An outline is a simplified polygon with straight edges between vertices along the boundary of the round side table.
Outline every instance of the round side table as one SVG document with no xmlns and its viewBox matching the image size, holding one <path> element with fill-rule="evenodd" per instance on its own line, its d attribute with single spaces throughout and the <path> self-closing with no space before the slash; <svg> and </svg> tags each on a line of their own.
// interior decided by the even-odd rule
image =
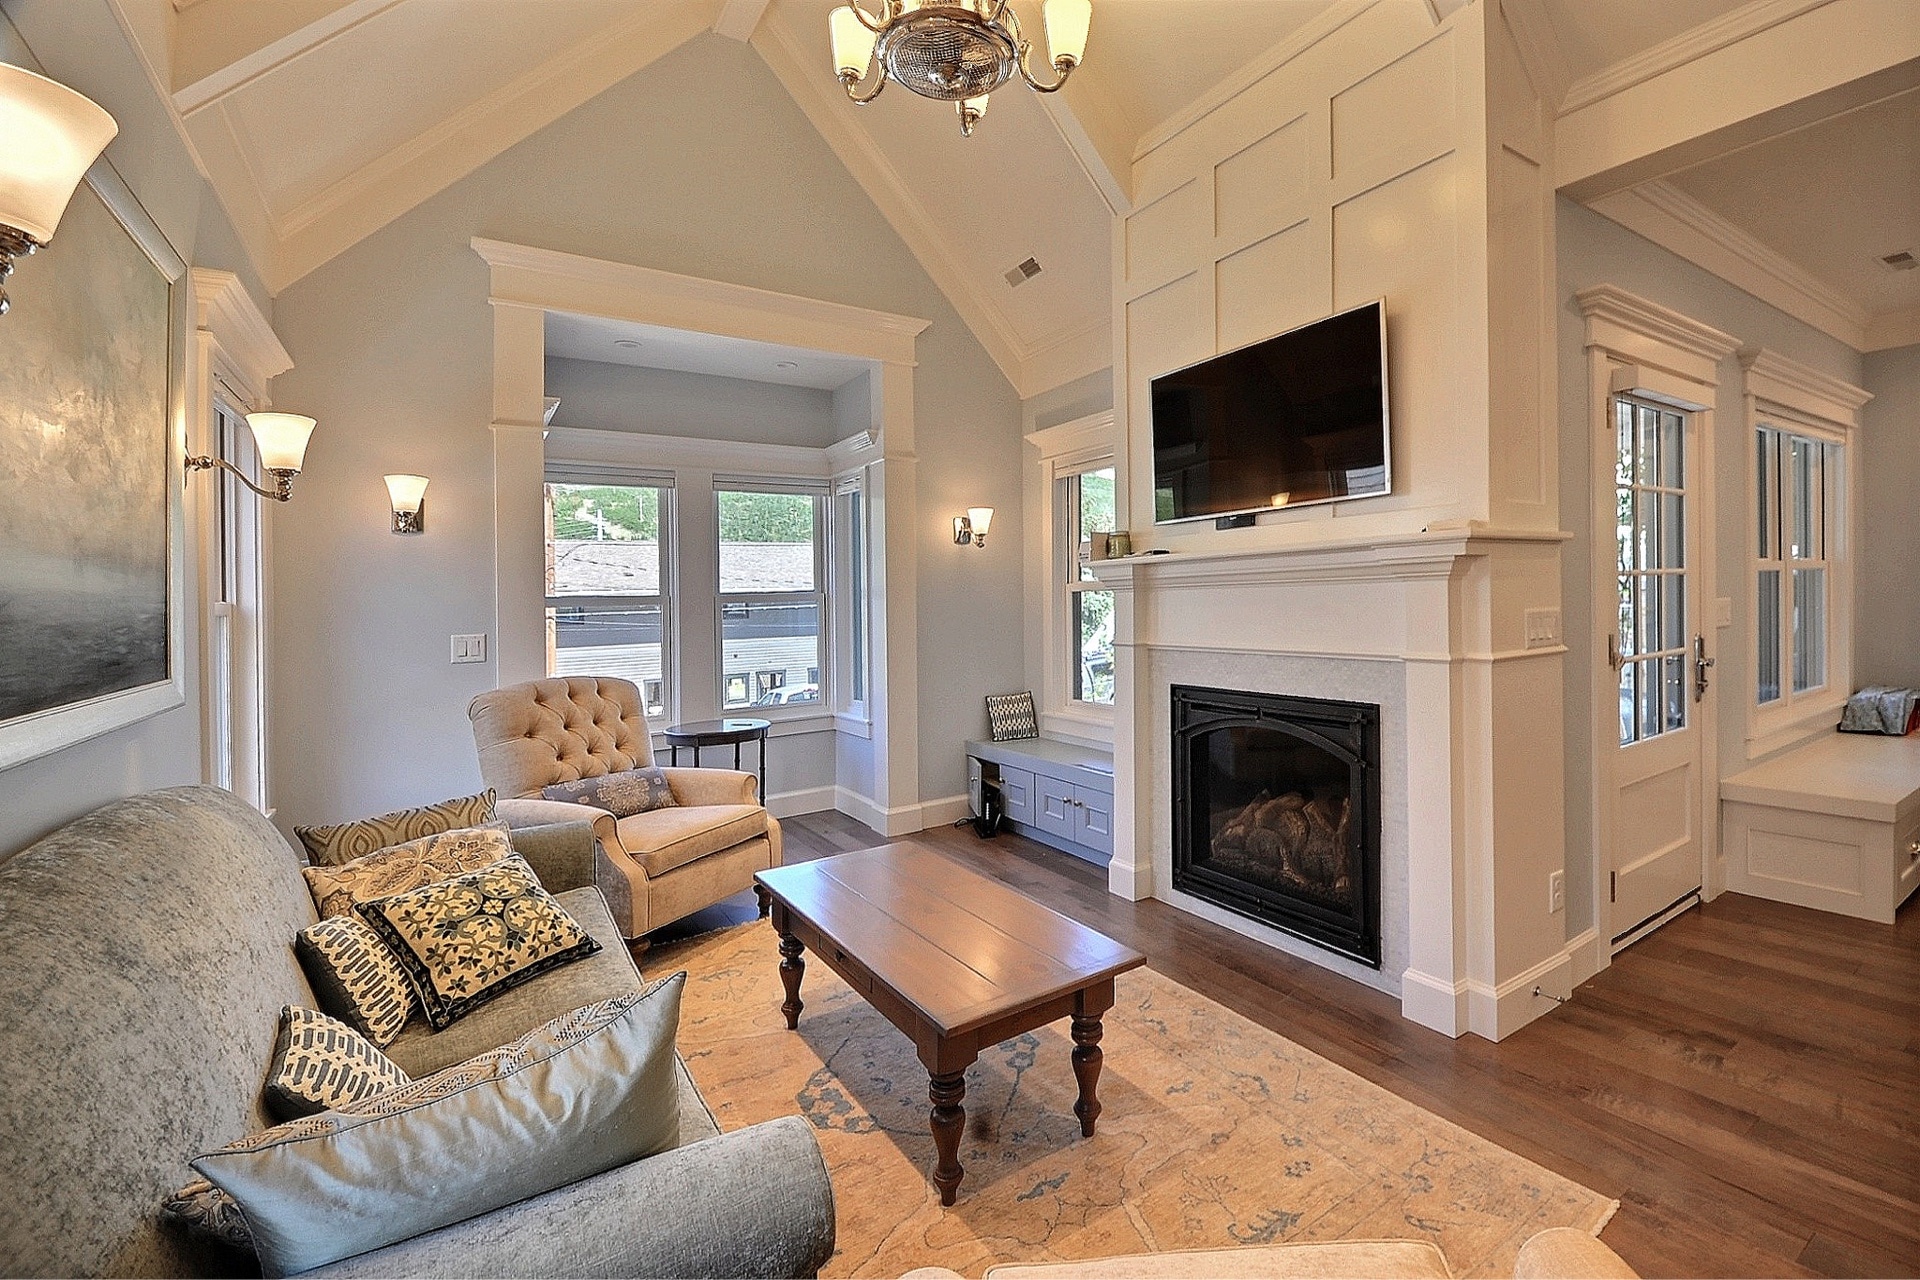
<svg viewBox="0 0 1920 1280">
<path fill-rule="evenodd" d="M 765 743 L 772 722 L 759 718 L 728 718 L 717 720 L 691 722 L 669 726 L 661 731 L 671 750 L 671 763 L 677 767 L 682 746 L 692 747 L 694 768 L 701 767 L 701 747 L 733 745 L 735 770 L 741 768 L 741 744 L 750 740 L 758 743 L 759 786 L 761 805 L 767 803 Z"/>
</svg>

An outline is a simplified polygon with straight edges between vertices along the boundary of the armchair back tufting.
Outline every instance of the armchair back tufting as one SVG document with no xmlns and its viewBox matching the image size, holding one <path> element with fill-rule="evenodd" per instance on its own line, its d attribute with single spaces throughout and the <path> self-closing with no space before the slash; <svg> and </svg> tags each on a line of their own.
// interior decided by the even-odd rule
<svg viewBox="0 0 1920 1280">
<path fill-rule="evenodd" d="M 638 686 L 620 678 L 569 676 L 519 683 L 479 695 L 469 705 L 482 776 L 502 797 L 532 797 L 548 785 L 653 765 L 653 751 Z"/>
</svg>

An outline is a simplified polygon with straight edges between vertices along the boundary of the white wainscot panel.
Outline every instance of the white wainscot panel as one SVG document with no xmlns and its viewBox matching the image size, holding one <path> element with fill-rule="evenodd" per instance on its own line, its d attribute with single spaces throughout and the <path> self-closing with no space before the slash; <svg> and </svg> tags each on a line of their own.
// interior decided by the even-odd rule
<svg viewBox="0 0 1920 1280">
<path fill-rule="evenodd" d="M 1325 316 L 1331 285 L 1323 223 L 1303 221 L 1221 260 L 1216 267 L 1217 336 L 1221 347 L 1230 350 Z"/>
<path fill-rule="evenodd" d="M 1306 215 L 1313 201 L 1309 120 L 1303 114 L 1218 164 L 1215 169 L 1215 232 L 1220 239 L 1232 245 L 1245 245 L 1299 221 Z"/>
<path fill-rule="evenodd" d="M 1147 423 L 1150 407 L 1146 399 L 1150 378 L 1193 363 L 1213 353 L 1212 334 L 1205 309 L 1201 277 L 1194 272 L 1126 304 L 1126 353 L 1132 382 L 1130 408 L 1134 422 Z"/>
<path fill-rule="evenodd" d="M 1139 210 L 1126 223 L 1126 277 L 1137 284 L 1151 283 L 1199 265 L 1201 247 L 1211 242 L 1207 192 L 1201 180 L 1191 180 Z"/>
<path fill-rule="evenodd" d="M 1420 164 L 1452 148 L 1455 119 L 1454 62 L 1450 32 L 1423 45 L 1338 94 L 1331 99 L 1332 161 L 1334 182 L 1344 191 L 1359 190 Z"/>
<path fill-rule="evenodd" d="M 1461 383 L 1461 370 L 1474 367 L 1465 351 L 1457 263 L 1456 158 L 1442 157 L 1335 207 L 1333 218 L 1333 306 L 1336 311 L 1384 297 L 1387 317 L 1393 497 L 1368 500 L 1368 511 L 1446 502 L 1464 515 L 1476 513 L 1485 484 L 1484 388 Z M 1474 475 L 1474 457 L 1480 458 L 1480 475 Z"/>
</svg>

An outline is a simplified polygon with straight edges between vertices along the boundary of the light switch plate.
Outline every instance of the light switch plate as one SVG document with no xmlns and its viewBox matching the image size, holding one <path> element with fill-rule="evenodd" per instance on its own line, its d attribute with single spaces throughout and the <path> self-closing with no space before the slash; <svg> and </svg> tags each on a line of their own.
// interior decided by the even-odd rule
<svg viewBox="0 0 1920 1280">
<path fill-rule="evenodd" d="M 1562 642 L 1562 615 L 1558 608 L 1526 609 L 1524 617 L 1525 647 L 1529 649 L 1549 647 Z"/>
<path fill-rule="evenodd" d="M 484 662 L 486 657 L 486 634 L 461 635 L 457 634 L 451 637 L 451 662 L 456 664 Z"/>
</svg>

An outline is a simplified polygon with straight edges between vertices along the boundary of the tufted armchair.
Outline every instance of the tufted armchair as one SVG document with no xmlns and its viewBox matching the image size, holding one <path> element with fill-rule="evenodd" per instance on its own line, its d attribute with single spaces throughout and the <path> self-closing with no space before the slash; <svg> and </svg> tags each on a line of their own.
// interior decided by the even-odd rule
<svg viewBox="0 0 1920 1280">
<path fill-rule="evenodd" d="M 625 938 L 632 939 L 753 886 L 754 873 L 781 864 L 780 824 L 758 802 L 754 775 L 730 770 L 673 768 L 663 770 L 678 805 L 621 818 L 603 810 L 540 797 L 544 786 L 653 765 L 651 738 L 636 685 L 622 678 L 554 677 L 508 686 L 475 698 L 469 708 L 482 775 L 499 796 L 498 814 L 514 828 L 591 818 L 600 845 L 596 879 Z"/>
</svg>

